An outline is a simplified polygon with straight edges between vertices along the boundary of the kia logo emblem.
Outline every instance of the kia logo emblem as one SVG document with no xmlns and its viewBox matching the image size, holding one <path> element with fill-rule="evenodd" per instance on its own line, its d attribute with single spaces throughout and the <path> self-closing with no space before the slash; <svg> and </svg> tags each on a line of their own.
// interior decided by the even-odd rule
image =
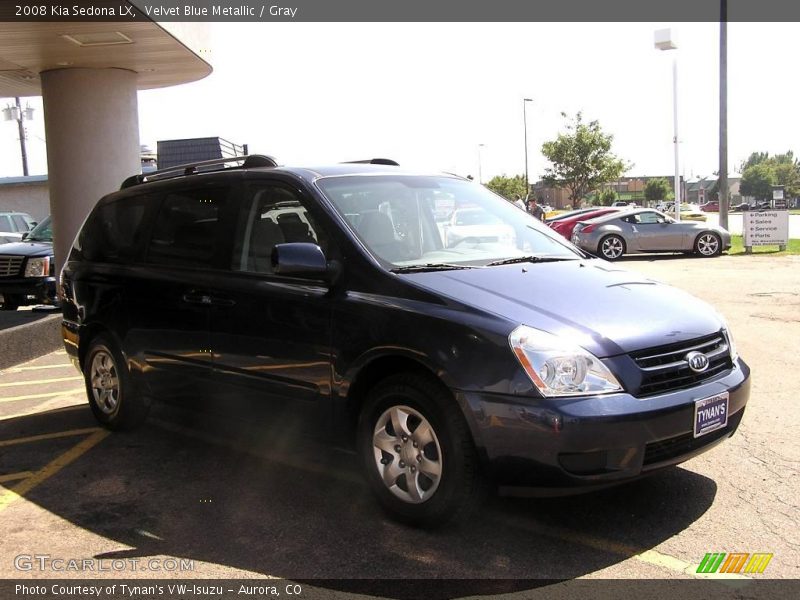
<svg viewBox="0 0 800 600">
<path fill-rule="evenodd" d="M 708 369 L 709 363 L 707 356 L 701 352 L 693 351 L 684 356 L 690 369 L 695 372 L 700 373 Z"/>
</svg>

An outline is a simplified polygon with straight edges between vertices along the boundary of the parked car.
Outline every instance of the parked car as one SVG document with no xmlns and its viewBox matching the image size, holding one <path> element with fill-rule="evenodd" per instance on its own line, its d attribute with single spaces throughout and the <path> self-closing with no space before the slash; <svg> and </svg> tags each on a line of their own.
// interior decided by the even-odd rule
<svg viewBox="0 0 800 600">
<path fill-rule="evenodd" d="M 731 436 L 740 423 L 749 394 L 749 368 L 737 354 L 726 323 L 717 311 L 682 291 L 591 258 L 535 218 L 484 188 L 457 176 L 421 174 L 385 164 L 344 164 L 311 168 L 279 167 L 269 157 L 249 156 L 237 167 L 221 168 L 206 163 L 132 177 L 97 203 L 77 236 L 61 274 L 64 347 L 84 377 L 90 406 L 99 423 L 116 430 L 141 424 L 154 398 L 218 398 L 227 411 L 246 411 L 252 402 L 272 416 L 259 422 L 264 440 L 279 439 L 283 447 L 302 434 L 352 447 L 360 458 L 367 483 L 382 506 L 399 520 L 431 526 L 466 517 L 492 484 L 585 489 L 633 480 L 701 453 Z M 436 195 L 448 197 L 466 222 L 454 227 L 504 226 L 515 236 L 464 235 L 464 243 L 446 244 L 435 222 Z M 290 226 L 279 214 L 301 215 Z"/>
<path fill-rule="evenodd" d="M 700 204 L 700 209 L 705 212 L 718 212 L 720 207 L 718 201 L 710 201 L 706 203 L 701 205 Z"/>
<path fill-rule="evenodd" d="M 700 206 L 696 204 L 682 203 L 680 210 L 680 221 L 700 221 L 704 222 L 707 220 L 707 216 L 701 211 Z M 674 217 L 674 202 L 665 213 L 669 215 L 671 212 Z"/>
<path fill-rule="evenodd" d="M 651 252 L 693 252 L 706 257 L 716 256 L 731 247 L 731 237 L 728 231 L 720 227 L 703 223 L 687 221 L 677 222 L 663 213 L 648 209 L 637 209 L 620 215 L 613 214 L 578 223 L 575 227 L 571 239 L 572 243 L 581 248 L 609 260 L 615 260 L 628 253 Z"/>
<path fill-rule="evenodd" d="M 0 211 L 0 244 L 18 241 L 22 239 L 22 234 L 31 230 L 37 223 L 29 214 L 21 212 L 7 211 Z"/>
<path fill-rule="evenodd" d="M 611 207 L 604 207 L 585 212 L 573 217 L 556 221 L 548 224 L 555 231 L 567 239 L 571 238 L 573 231 L 578 222 L 589 220 L 612 213 L 618 213 L 623 209 Z"/>
<path fill-rule="evenodd" d="M 568 219 L 581 214 L 585 214 L 594 211 L 598 209 L 598 207 L 594 206 L 592 207 L 572 210 L 557 214 L 551 217 L 547 217 L 544 222 L 549 225 L 563 219 Z"/>
<path fill-rule="evenodd" d="M 58 305 L 58 297 L 56 292 L 55 265 L 52 240 L 51 220 L 48 216 L 31 231 L 22 234 L 24 240 L 0 245 L 0 310 L 15 310 L 20 306 L 36 304 Z"/>
<path fill-rule="evenodd" d="M 444 226 L 444 245 L 448 248 L 457 246 L 464 243 L 477 243 L 498 242 L 508 245 L 513 245 L 515 237 L 515 230 L 496 216 L 481 208 L 465 208 L 454 211 L 449 223 Z"/>
</svg>

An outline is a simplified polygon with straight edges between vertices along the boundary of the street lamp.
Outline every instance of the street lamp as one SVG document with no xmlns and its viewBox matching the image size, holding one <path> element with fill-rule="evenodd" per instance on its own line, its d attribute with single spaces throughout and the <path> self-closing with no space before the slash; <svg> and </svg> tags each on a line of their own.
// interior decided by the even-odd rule
<svg viewBox="0 0 800 600">
<path fill-rule="evenodd" d="M 485 144 L 480 143 L 479 145 L 478 143 L 478 167 L 479 179 L 479 183 L 483 184 L 482 177 L 482 166 L 481 153 L 481 149 L 485 147 Z"/>
<path fill-rule="evenodd" d="M 674 149 L 674 173 L 675 219 L 680 222 L 681 193 L 680 184 L 678 130 L 678 107 L 677 84 L 677 57 L 673 57 L 673 89 Z M 654 42 L 655 48 L 659 50 L 666 51 L 674 50 L 678 47 L 670 29 L 655 30 Z"/>
<path fill-rule="evenodd" d="M 532 102 L 533 100 L 529 98 L 523 98 L 523 111 L 524 133 L 525 157 L 525 202 L 527 207 L 527 205 L 530 187 L 529 186 L 528 163 L 528 153 L 527 130 L 526 107 L 528 102 Z"/>
<path fill-rule="evenodd" d="M 8 105 L 2 110 L 5 121 L 16 121 L 18 126 L 23 170 L 23 175 L 28 177 L 28 170 L 26 146 L 25 142 L 26 135 L 23 123 L 24 120 L 31 120 L 33 117 L 33 108 L 28 105 L 25 109 L 22 108 L 20 98 L 16 96 L 14 105 Z"/>
</svg>

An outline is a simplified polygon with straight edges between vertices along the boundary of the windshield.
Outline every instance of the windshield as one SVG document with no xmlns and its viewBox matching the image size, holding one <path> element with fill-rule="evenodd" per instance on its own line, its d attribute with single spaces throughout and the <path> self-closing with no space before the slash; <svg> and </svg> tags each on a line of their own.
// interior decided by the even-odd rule
<svg viewBox="0 0 800 600">
<path fill-rule="evenodd" d="M 25 241 L 46 242 L 52 242 L 53 238 L 51 224 L 51 219 L 49 215 L 35 227 L 33 228 L 25 239 Z"/>
<path fill-rule="evenodd" d="M 395 176 L 350 176 L 322 178 L 316 183 L 338 211 L 348 222 L 371 253 L 394 267 L 412 267 L 416 265 L 471 266 L 484 266 L 504 260 L 529 256 L 565 259 L 578 259 L 582 256 L 565 240 L 540 221 L 479 184 L 445 176 L 433 177 L 399 175 Z"/>
</svg>

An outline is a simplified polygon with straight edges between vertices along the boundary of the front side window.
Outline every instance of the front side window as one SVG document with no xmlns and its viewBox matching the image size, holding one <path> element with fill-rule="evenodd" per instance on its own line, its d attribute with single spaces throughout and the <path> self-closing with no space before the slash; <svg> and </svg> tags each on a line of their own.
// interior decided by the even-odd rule
<svg viewBox="0 0 800 600">
<path fill-rule="evenodd" d="M 25 241 L 40 242 L 53 242 L 51 219 L 50 215 L 32 229 Z"/>
<path fill-rule="evenodd" d="M 228 194 L 228 188 L 217 187 L 173 192 L 166 194 L 155 221 L 147 253 L 147 262 L 175 266 L 208 267 L 214 258 L 220 235 L 219 226 L 221 213 L 225 206 Z"/>
<path fill-rule="evenodd" d="M 236 231 L 232 264 L 232 270 L 264 274 L 272 273 L 271 255 L 273 247 L 278 244 L 300 242 L 317 244 L 321 246 L 323 251 L 327 251 L 327 239 L 304 205 L 296 192 L 280 184 L 268 183 L 257 183 L 249 186 L 240 212 Z"/>
<path fill-rule="evenodd" d="M 317 185 L 338 211 L 349 223 L 356 234 L 372 254 L 393 267 L 408 267 L 438 264 L 444 265 L 483 266 L 500 261 L 525 257 L 576 259 L 582 257 L 570 244 L 537 219 L 478 184 L 446 176 L 429 177 L 405 175 L 328 177 L 318 180 Z"/>
</svg>

